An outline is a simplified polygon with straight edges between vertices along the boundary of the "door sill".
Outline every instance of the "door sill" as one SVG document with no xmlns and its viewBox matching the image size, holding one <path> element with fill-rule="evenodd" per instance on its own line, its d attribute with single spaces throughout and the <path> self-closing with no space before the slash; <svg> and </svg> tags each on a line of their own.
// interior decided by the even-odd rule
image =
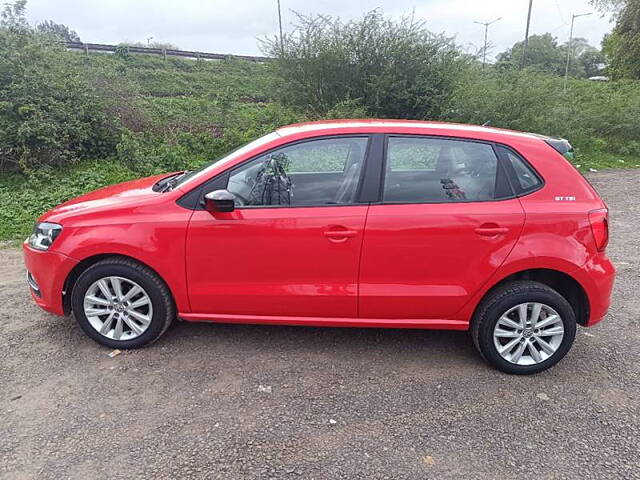
<svg viewBox="0 0 640 480">
<path fill-rule="evenodd" d="M 295 326 L 372 328 L 436 329 L 441 330 L 468 330 L 469 322 L 461 320 L 433 319 L 378 319 L 364 318 L 360 319 L 354 318 L 312 317 L 274 316 L 235 315 L 227 314 L 203 314 L 185 313 L 177 315 L 184 320 L 194 322 L 206 322 L 252 324 L 286 325 Z"/>
</svg>

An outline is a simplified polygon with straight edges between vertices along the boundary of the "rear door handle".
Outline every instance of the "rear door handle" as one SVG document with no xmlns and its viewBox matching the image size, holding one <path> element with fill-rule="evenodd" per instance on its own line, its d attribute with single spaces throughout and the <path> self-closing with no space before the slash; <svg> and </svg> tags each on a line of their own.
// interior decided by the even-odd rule
<svg viewBox="0 0 640 480">
<path fill-rule="evenodd" d="M 505 227 L 500 227 L 496 225 L 488 225 L 484 226 L 481 226 L 475 229 L 476 233 L 481 236 L 492 236 L 503 235 L 508 233 L 509 229 Z"/>
</svg>

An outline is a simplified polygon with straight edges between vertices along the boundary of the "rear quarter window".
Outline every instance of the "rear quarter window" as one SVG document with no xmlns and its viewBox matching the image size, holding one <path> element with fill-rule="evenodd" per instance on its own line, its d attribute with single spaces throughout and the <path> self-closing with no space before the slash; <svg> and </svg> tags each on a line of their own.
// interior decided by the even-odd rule
<svg viewBox="0 0 640 480">
<path fill-rule="evenodd" d="M 506 161 L 506 167 L 511 178 L 514 188 L 518 194 L 528 193 L 537 189 L 542 185 L 542 180 L 532 167 L 521 157 L 513 151 L 499 145 L 498 149 L 503 157 Z"/>
</svg>

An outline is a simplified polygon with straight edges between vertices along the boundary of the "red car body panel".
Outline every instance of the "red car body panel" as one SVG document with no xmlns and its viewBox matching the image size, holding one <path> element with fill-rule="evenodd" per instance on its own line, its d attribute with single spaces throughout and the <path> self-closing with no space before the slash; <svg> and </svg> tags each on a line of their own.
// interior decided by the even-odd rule
<svg viewBox="0 0 640 480">
<path fill-rule="evenodd" d="M 25 263 L 41 286 L 42 297 L 34 300 L 51 313 L 62 314 L 64 284 L 75 266 L 105 255 L 125 255 L 146 264 L 161 276 L 173 294 L 180 317 L 186 320 L 328 326 L 466 329 L 480 300 L 495 284 L 515 273 L 533 269 L 550 269 L 569 275 L 581 285 L 589 301 L 588 326 L 598 322 L 608 310 L 615 269 L 604 253 L 597 252 L 587 212 L 605 207 L 595 190 L 560 155 L 536 136 L 484 127 L 420 122 L 363 120 L 304 124 L 287 127 L 239 150 L 166 194 L 151 189 L 162 175 L 97 190 L 52 209 L 38 220 L 63 224 L 62 232 L 47 253 L 24 246 Z M 547 182 L 540 190 L 517 198 L 484 202 L 434 204 L 365 204 L 345 206 L 238 209 L 227 214 L 187 209 L 175 203 L 184 195 L 223 172 L 267 150 L 299 140 L 330 135 L 379 134 L 448 136 L 506 144 L 528 160 Z M 475 230 L 486 227 L 504 229 L 498 236 L 480 234 Z"/>
<path fill-rule="evenodd" d="M 214 218 L 207 210 L 195 211 L 189 227 L 186 258 L 192 313 L 200 314 L 207 313 L 235 315 L 276 315 L 298 317 L 357 317 L 358 269 L 367 205 L 332 207 L 243 209 L 228 213 L 217 213 Z M 347 232 L 350 236 L 330 238 L 324 234 Z M 213 237 L 222 248 L 212 248 L 210 242 Z"/>
<path fill-rule="evenodd" d="M 386 205 L 372 205 L 369 212 L 362 255 L 360 282 L 360 315 L 369 318 L 427 318 L 436 319 L 451 318 L 502 264 L 513 248 L 520 235 L 524 221 L 524 212 L 517 198 L 503 201 L 447 204 L 444 210 L 442 204 Z M 506 228 L 506 234 L 483 236 L 477 231 L 485 227 Z"/>
</svg>

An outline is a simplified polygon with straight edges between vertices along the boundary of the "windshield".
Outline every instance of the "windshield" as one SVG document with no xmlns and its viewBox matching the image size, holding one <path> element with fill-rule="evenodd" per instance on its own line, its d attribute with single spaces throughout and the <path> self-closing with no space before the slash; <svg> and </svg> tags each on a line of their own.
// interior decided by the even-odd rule
<svg viewBox="0 0 640 480">
<path fill-rule="evenodd" d="M 250 151 L 262 145 L 269 143 L 280 136 L 275 132 L 271 133 L 266 135 L 241 146 L 219 158 L 209 163 L 194 171 L 188 172 L 181 176 L 178 182 L 173 187 L 179 187 L 191 181 L 202 177 L 216 165 L 228 163 Z"/>
</svg>

